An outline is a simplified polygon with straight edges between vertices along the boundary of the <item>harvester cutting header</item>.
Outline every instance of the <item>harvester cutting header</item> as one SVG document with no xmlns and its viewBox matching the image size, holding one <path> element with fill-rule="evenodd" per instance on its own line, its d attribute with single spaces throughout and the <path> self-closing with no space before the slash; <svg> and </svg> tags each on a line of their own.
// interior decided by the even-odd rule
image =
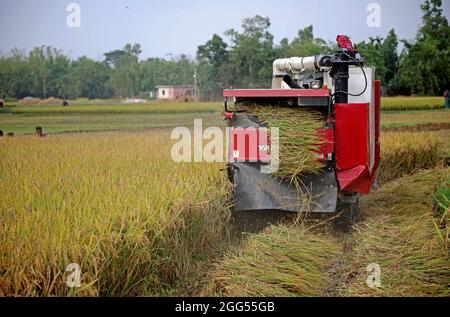
<svg viewBox="0 0 450 317">
<path fill-rule="evenodd" d="M 379 129 L 380 125 L 380 82 L 375 81 L 375 69 L 364 65 L 364 59 L 354 47 L 347 36 L 341 35 L 337 37 L 339 50 L 333 54 L 278 59 L 273 62 L 272 89 L 233 89 L 224 91 L 225 115 L 230 125 L 229 160 L 228 169 L 230 178 L 234 185 L 235 211 L 251 211 L 268 210 L 299 211 L 302 199 L 307 193 L 310 198 L 308 203 L 310 212 L 334 212 L 342 207 L 349 207 L 352 212 L 357 205 L 359 195 L 369 193 L 375 180 L 380 158 Z M 245 132 L 249 128 L 259 129 L 280 125 L 280 167 L 292 174 L 271 175 L 261 173 L 261 167 L 268 163 L 251 157 L 250 141 L 243 148 L 242 143 L 253 136 Z M 270 156 L 270 146 L 259 146 L 271 141 L 256 139 L 258 157 Z M 292 161 L 293 157 L 301 157 L 300 161 Z"/>
</svg>

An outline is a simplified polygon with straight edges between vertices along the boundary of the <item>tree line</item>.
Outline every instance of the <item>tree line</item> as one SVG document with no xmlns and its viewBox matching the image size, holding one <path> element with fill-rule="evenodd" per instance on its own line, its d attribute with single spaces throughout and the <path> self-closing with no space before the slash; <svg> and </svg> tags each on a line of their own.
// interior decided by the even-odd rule
<svg viewBox="0 0 450 317">
<path fill-rule="evenodd" d="M 67 99 L 90 98 L 137 97 L 154 90 L 157 85 L 169 85 L 192 84 L 196 73 L 201 99 L 208 100 L 220 98 L 222 89 L 231 87 L 250 88 L 270 87 L 272 71 L 272 62 L 277 58 L 296 56 L 306 56 L 332 52 L 337 49 L 335 44 L 314 36 L 312 25 L 299 31 L 293 40 L 284 39 L 275 44 L 273 35 L 269 32 L 270 18 L 258 16 L 244 19 L 241 31 L 231 29 L 225 32 L 225 39 L 216 34 L 203 45 L 199 45 L 195 59 L 188 58 L 184 55 L 173 59 L 151 58 L 140 60 L 141 48 L 139 44 L 128 44 L 121 49 L 105 53 L 102 61 L 93 60 L 85 56 L 72 60 L 61 51 L 52 47 L 44 46 L 35 48 L 27 54 L 19 49 L 13 49 L 7 54 L 0 57 L 0 94 L 12 98 L 22 98 L 28 96 L 46 98 L 50 96 Z M 442 13 L 442 0 L 426 0 L 421 6 L 423 14 L 422 21 L 414 41 L 399 40 L 393 29 L 384 37 L 376 37 L 356 44 L 357 49 L 364 55 L 367 65 L 375 65 L 377 77 L 390 94 L 442 95 L 443 91 L 450 88 L 450 73 L 448 69 L 450 62 L 450 28 L 447 20 Z M 403 50 L 398 53 L 399 43 L 403 43 Z"/>
</svg>

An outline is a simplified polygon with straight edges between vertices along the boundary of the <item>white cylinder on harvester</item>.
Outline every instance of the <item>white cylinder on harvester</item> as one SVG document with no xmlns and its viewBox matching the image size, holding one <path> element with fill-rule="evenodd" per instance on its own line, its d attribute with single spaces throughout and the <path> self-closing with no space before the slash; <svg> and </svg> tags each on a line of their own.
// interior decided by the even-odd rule
<svg viewBox="0 0 450 317">
<path fill-rule="evenodd" d="M 300 72 L 308 70 L 314 71 L 316 67 L 315 64 L 315 56 L 310 56 L 306 57 L 294 57 L 274 60 L 273 65 L 273 76 L 280 76 L 285 75 L 289 72 Z"/>
<path fill-rule="evenodd" d="M 296 57 L 292 57 L 288 58 L 278 59 L 273 62 L 273 75 L 272 88 L 274 89 L 282 87 L 282 77 L 286 75 L 292 74 L 295 80 L 300 73 L 307 71 L 322 71 L 330 69 L 332 67 L 324 66 L 321 61 L 328 56 L 324 55 L 316 55 L 318 56 Z"/>
</svg>

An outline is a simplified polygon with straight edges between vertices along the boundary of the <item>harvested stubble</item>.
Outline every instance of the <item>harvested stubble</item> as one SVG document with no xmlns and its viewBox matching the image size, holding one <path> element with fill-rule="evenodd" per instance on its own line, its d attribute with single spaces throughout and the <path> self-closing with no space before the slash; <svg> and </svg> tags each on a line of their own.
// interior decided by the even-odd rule
<svg viewBox="0 0 450 317">
<path fill-rule="evenodd" d="M 378 179 L 380 183 L 385 183 L 389 181 L 418 171 L 422 169 L 427 169 L 434 168 L 442 162 L 442 155 L 443 145 L 441 139 L 437 137 L 435 133 L 421 132 L 412 133 L 410 132 L 388 132 L 381 135 L 381 151 L 382 159 Z"/>
<path fill-rule="evenodd" d="M 298 175 L 305 173 L 314 173 L 324 166 L 314 156 L 314 151 L 318 151 L 323 141 L 318 131 L 323 125 L 323 120 L 320 113 L 299 109 L 295 109 L 288 107 L 275 107 L 252 104 L 252 105 L 245 104 L 237 107 L 259 118 L 259 120 L 270 128 L 274 127 L 279 129 L 279 155 L 280 163 L 279 170 L 274 174 L 277 176 L 295 183 Z"/>
<path fill-rule="evenodd" d="M 341 295 L 350 296 L 450 296 L 450 287 L 449 231 L 448 224 L 436 212 L 436 208 L 433 199 L 434 193 L 441 183 L 447 183 L 450 179 L 450 168 L 425 171 L 413 176 L 407 176 L 387 185 L 375 193 L 363 199 L 362 209 L 365 213 L 366 221 L 356 226 L 351 245 L 344 259 L 341 273 L 343 280 L 341 287 Z M 365 283 L 368 275 L 366 269 L 369 263 L 378 263 L 381 268 L 381 288 L 371 288 Z"/>
<path fill-rule="evenodd" d="M 330 238 L 310 233 L 302 227 L 272 226 L 262 233 L 250 237 L 238 254 L 230 255 L 223 260 L 212 273 L 212 284 L 206 293 L 221 296 L 264 296 L 271 297 L 304 296 L 318 296 L 323 295 L 327 285 L 327 277 L 325 273 L 341 250 L 338 244 Z"/>
</svg>

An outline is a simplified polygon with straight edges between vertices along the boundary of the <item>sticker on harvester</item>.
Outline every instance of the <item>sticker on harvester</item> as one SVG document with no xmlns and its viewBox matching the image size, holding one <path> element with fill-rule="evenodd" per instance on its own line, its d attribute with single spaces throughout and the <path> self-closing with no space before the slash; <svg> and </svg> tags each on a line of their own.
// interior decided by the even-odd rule
<svg viewBox="0 0 450 317">
<path fill-rule="evenodd" d="M 270 162 L 270 142 L 267 128 L 242 128 L 238 127 L 236 128 L 231 128 L 231 148 L 233 155 L 233 161 L 252 162 Z"/>
</svg>

